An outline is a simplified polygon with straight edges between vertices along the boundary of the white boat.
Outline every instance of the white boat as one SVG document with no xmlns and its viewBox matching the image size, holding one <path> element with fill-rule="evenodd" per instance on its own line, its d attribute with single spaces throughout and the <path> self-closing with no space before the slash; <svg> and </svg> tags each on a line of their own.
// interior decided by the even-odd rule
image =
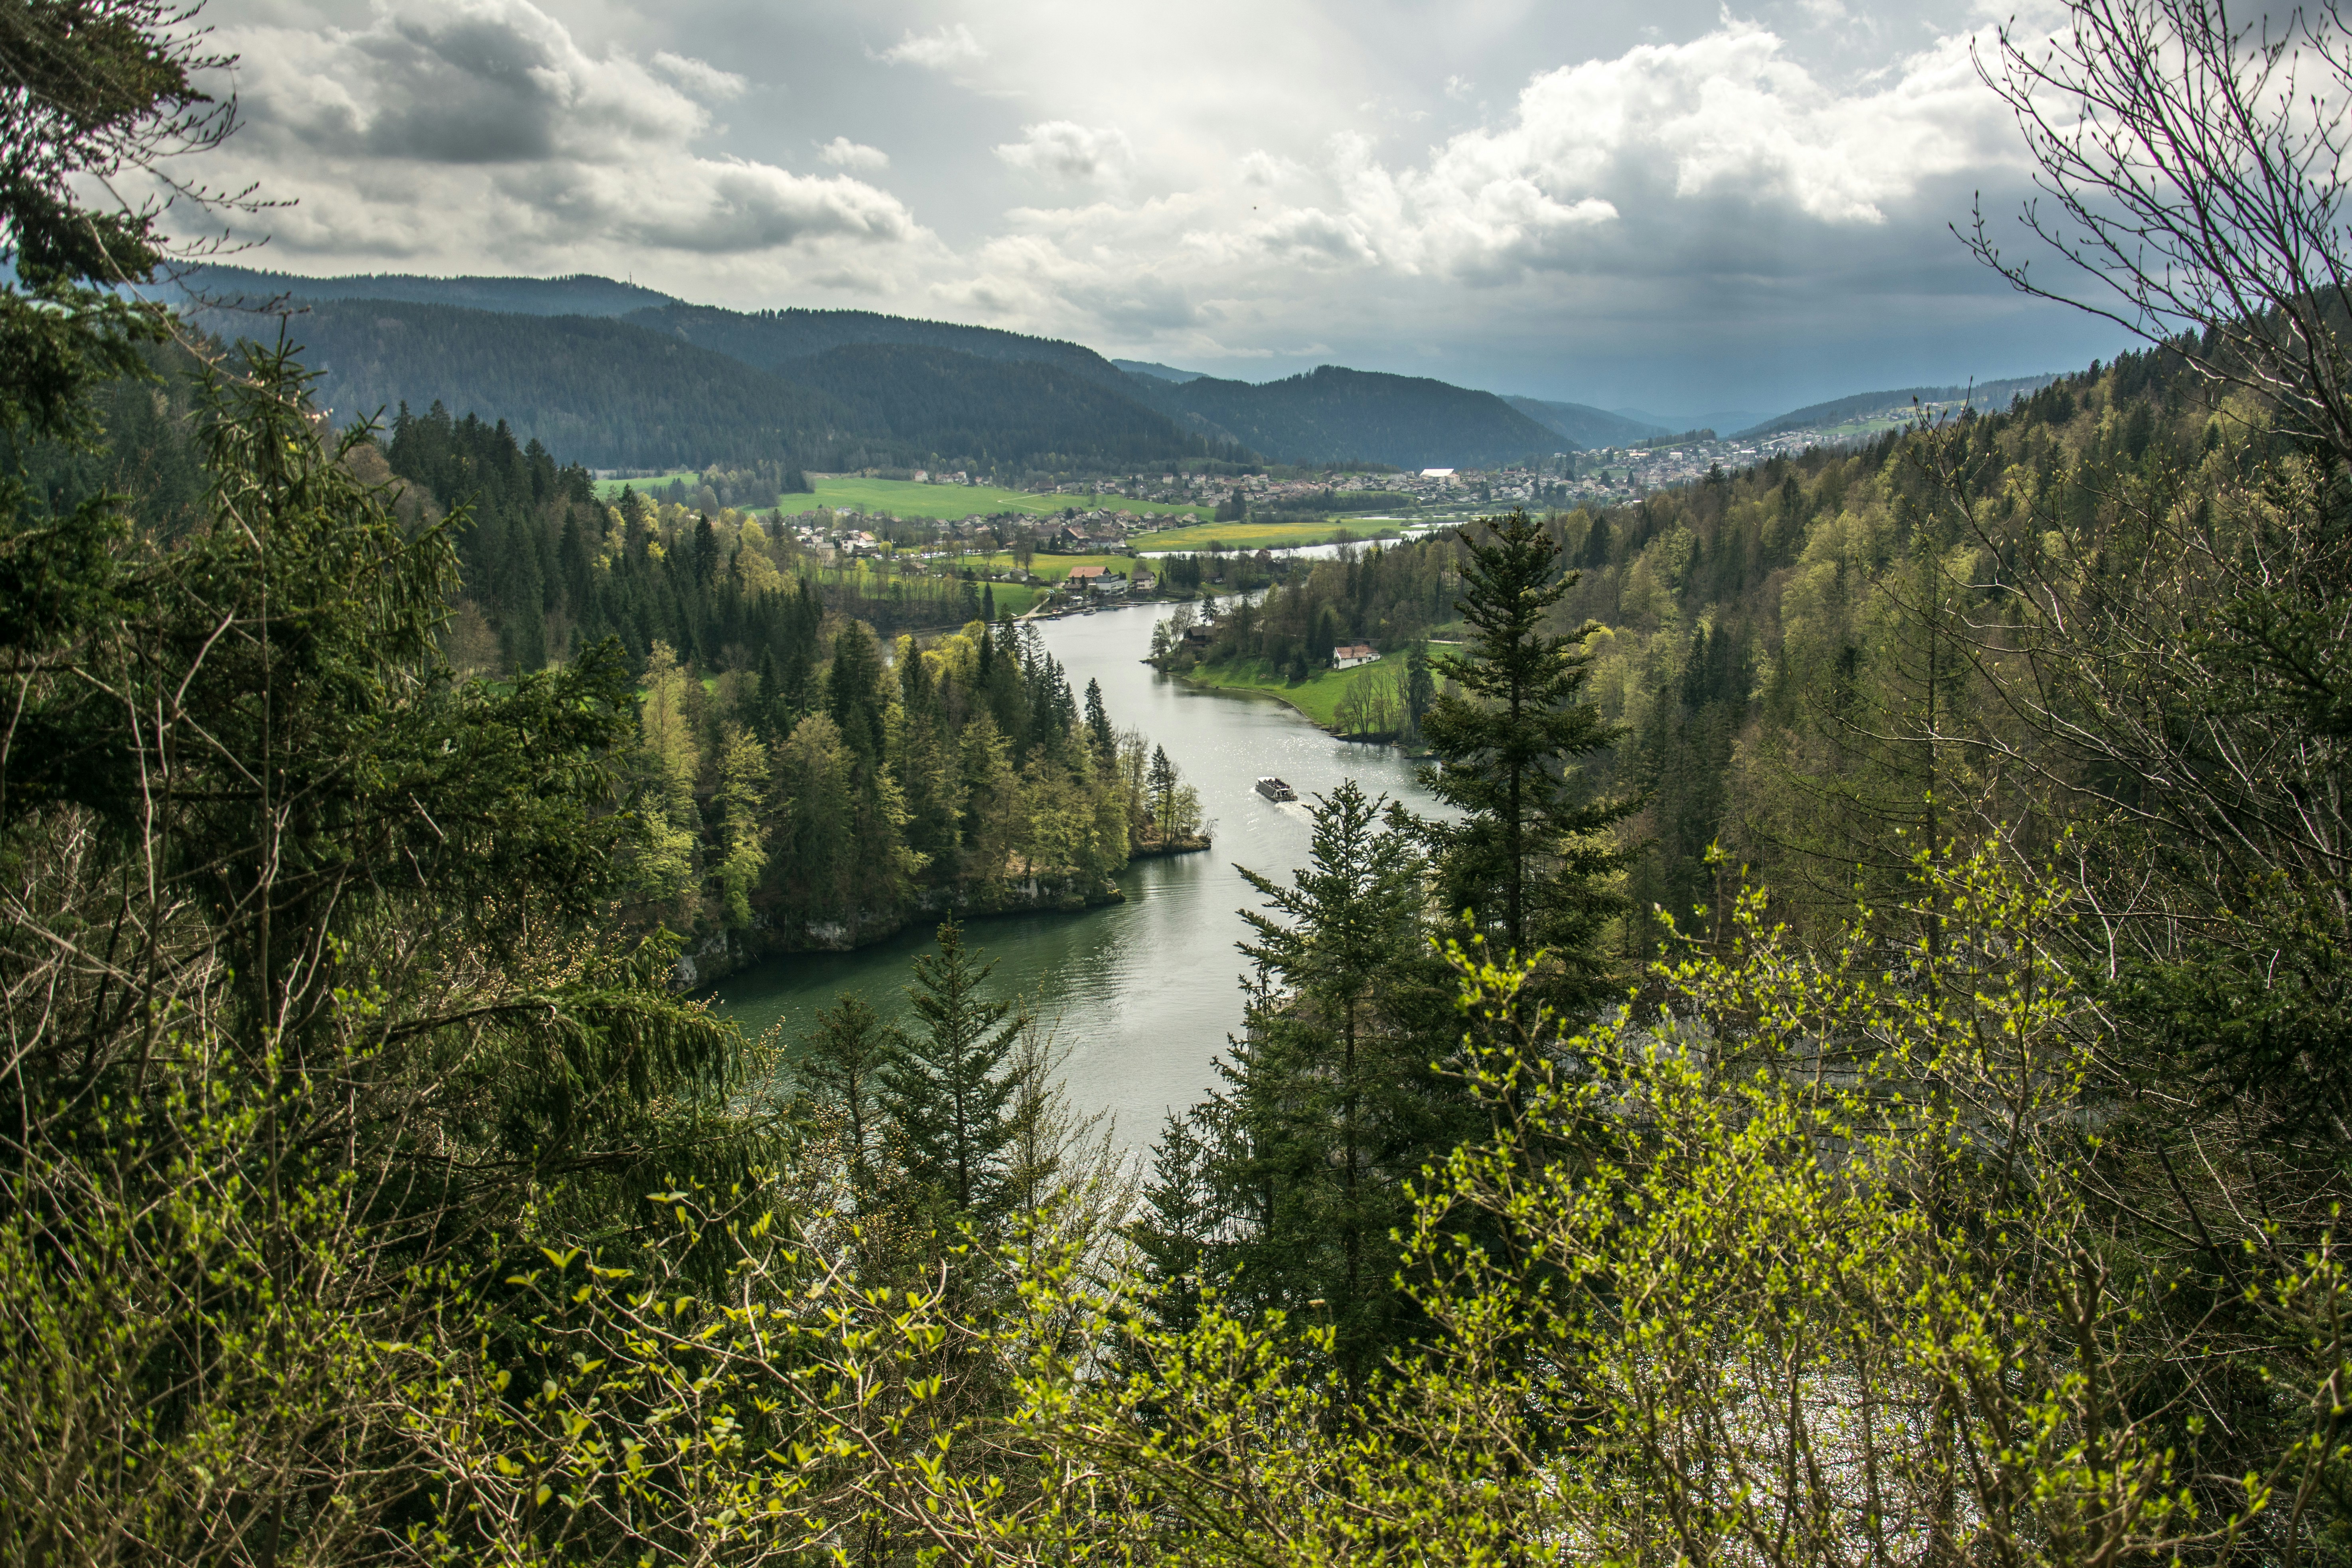
<svg viewBox="0 0 2352 1568">
<path fill-rule="evenodd" d="M 1295 801 L 1297 797 L 1295 791 L 1281 778 L 1270 775 L 1257 779 L 1255 785 L 1257 792 L 1271 801 L 1279 803 Z"/>
</svg>

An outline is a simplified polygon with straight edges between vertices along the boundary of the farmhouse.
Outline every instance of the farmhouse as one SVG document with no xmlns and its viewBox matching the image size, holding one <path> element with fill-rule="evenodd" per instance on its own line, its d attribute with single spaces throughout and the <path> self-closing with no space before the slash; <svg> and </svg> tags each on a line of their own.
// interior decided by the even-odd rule
<svg viewBox="0 0 2352 1568">
<path fill-rule="evenodd" d="M 1337 645 L 1333 656 L 1333 668 L 1343 669 L 1375 661 L 1379 657 L 1373 647 L 1368 643 L 1360 642 Z"/>
</svg>

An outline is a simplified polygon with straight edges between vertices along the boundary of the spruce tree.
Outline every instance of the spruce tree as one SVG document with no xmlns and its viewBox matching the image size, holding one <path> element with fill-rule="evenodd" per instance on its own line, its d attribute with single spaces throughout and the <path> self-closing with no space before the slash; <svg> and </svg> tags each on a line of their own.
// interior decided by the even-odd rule
<svg viewBox="0 0 2352 1568">
<path fill-rule="evenodd" d="M 1178 781 L 1177 771 L 1162 747 L 1155 744 L 1147 778 L 1156 840 L 1163 846 L 1168 842 L 1171 830 Z"/>
<path fill-rule="evenodd" d="M 1596 1002 L 1608 984 L 1598 945 L 1604 925 L 1623 902 L 1607 881 L 1623 858 L 1603 835 L 1639 807 L 1637 799 L 1591 799 L 1576 777 L 1573 761 L 1613 744 L 1621 733 L 1583 694 L 1590 670 L 1584 642 L 1599 627 L 1590 622 L 1567 637 L 1544 630 L 1549 612 L 1580 575 L 1560 572 L 1558 543 L 1521 510 L 1457 530 L 1465 551 L 1459 603 L 1472 633 L 1468 656 L 1441 655 L 1433 661 L 1449 683 L 1423 719 L 1423 736 L 1438 761 L 1421 773 L 1424 787 L 1464 815 L 1456 821 L 1423 820 L 1419 831 L 1431 848 L 1444 907 L 1518 955 L 1547 954 L 1537 989 L 1552 1005 L 1571 1009 Z"/>
<path fill-rule="evenodd" d="M 994 965 L 966 948 L 960 924 L 952 917 L 937 930 L 939 952 L 918 956 L 908 996 L 923 1029 L 909 1036 L 885 1075 L 884 1101 L 904 1141 L 908 1176 L 943 1220 L 964 1216 L 983 1223 L 997 1217 L 1003 1205 L 1003 1155 L 1012 1132 L 1006 1108 L 1016 1087 L 1006 1059 L 1025 1019 L 1009 1000 L 990 1000 L 982 993 Z"/>
<path fill-rule="evenodd" d="M 1452 1101 L 1428 1070 L 1434 1051 L 1418 1024 L 1426 1011 L 1423 927 L 1424 864 L 1412 847 L 1412 820 L 1349 781 L 1315 804 L 1311 859 L 1286 886 L 1243 868 L 1242 874 L 1264 898 L 1263 910 L 1243 910 L 1255 936 L 1240 948 L 1258 967 L 1245 1047 L 1226 1068 L 1225 1112 L 1234 1133 L 1213 1160 L 1222 1184 L 1255 1200 L 1254 1230 L 1230 1249 L 1245 1296 L 1292 1308 L 1318 1300 L 1341 1332 L 1340 1360 L 1360 1373 L 1392 1341 L 1405 1307 L 1394 1289 L 1395 1249 L 1387 1238 L 1409 1209 L 1402 1183 L 1465 1131 L 1444 1108 Z"/>
<path fill-rule="evenodd" d="M 1098 764 L 1108 766 L 1115 760 L 1117 745 L 1116 734 L 1105 705 L 1098 680 L 1089 679 L 1086 693 L 1085 720 L 1092 748 Z"/>
<path fill-rule="evenodd" d="M 820 1013 L 798 1068 L 799 1078 L 811 1094 L 840 1118 L 841 1163 L 856 1210 L 863 1215 L 873 1206 L 886 1157 L 882 1100 L 891 1065 L 902 1042 L 861 995 L 844 992 L 834 1008 Z"/>
<path fill-rule="evenodd" d="M 1152 1152 L 1152 1174 L 1142 1189 L 1144 1209 L 1125 1232 L 1142 1258 L 1148 1311 L 1162 1329 L 1182 1331 L 1197 1323 L 1203 1279 L 1220 1215 L 1211 1168 L 1214 1135 L 1204 1136 L 1201 1107 L 1185 1115 L 1171 1110 Z"/>
</svg>

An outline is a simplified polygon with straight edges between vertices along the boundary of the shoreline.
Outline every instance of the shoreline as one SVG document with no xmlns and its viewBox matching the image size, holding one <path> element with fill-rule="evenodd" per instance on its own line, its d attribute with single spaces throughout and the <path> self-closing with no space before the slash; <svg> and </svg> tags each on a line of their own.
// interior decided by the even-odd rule
<svg viewBox="0 0 2352 1568">
<path fill-rule="evenodd" d="M 1191 687 L 1234 695 L 1266 698 L 1281 702 L 1326 734 L 1353 744 L 1397 744 L 1397 736 L 1393 732 L 1382 735 L 1345 734 L 1336 728 L 1334 721 L 1327 720 L 1297 697 L 1298 687 L 1220 680 L 1206 673 L 1212 667 L 1199 666 L 1183 672 L 1162 671 Z M 1372 665 L 1357 668 L 1379 668 L 1391 655 Z M 1353 670 L 1349 681 L 1333 683 L 1342 689 L 1352 682 Z"/>
<path fill-rule="evenodd" d="M 721 929 L 681 947 L 673 969 L 673 984 L 682 994 L 697 994 L 747 968 L 798 954 L 846 952 L 884 942 L 917 924 L 952 916 L 971 922 L 1042 914 L 1076 914 L 1126 902 L 1128 895 L 1115 879 L 1143 860 L 1209 851 L 1213 837 L 1203 835 L 1131 849 L 1126 866 L 1097 889 L 1075 889 L 1063 880 L 1034 878 L 1005 880 L 993 900 L 974 900 L 970 882 L 919 890 L 902 905 L 886 911 L 856 911 L 849 921 L 803 928 L 790 935 L 759 917 L 745 930 Z"/>
</svg>

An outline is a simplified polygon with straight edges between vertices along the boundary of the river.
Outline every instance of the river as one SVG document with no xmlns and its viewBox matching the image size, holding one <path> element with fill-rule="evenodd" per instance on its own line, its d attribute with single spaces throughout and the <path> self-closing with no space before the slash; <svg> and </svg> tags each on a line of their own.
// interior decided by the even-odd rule
<svg viewBox="0 0 2352 1568">
<path fill-rule="evenodd" d="M 1242 1020 L 1244 960 L 1234 946 L 1248 931 L 1237 910 L 1258 900 L 1234 868 L 1235 861 L 1282 881 L 1307 858 L 1310 820 L 1304 804 L 1274 805 L 1254 790 L 1258 776 L 1279 774 L 1305 799 L 1353 777 L 1367 793 L 1401 797 L 1420 810 L 1433 805 L 1413 781 L 1414 767 L 1395 748 L 1339 742 L 1275 700 L 1212 692 L 1186 686 L 1141 662 L 1162 606 L 1132 606 L 1047 622 L 1041 628 L 1045 647 L 1061 661 L 1076 691 L 1098 679 L 1114 722 L 1149 733 L 1198 789 L 1215 839 L 1208 853 L 1142 860 L 1118 878 L 1126 901 L 1087 910 L 975 921 L 967 933 L 994 961 L 999 994 L 1019 993 L 1056 1026 L 1057 1043 L 1067 1050 L 1064 1081 L 1076 1105 L 1111 1111 L 1121 1144 L 1141 1148 L 1156 1138 L 1166 1112 L 1195 1103 L 1217 1081 L 1211 1064 Z M 715 987 L 716 1006 L 754 1034 L 780 1022 L 795 1037 L 842 992 L 858 992 L 886 1016 L 904 1021 L 910 960 L 932 941 L 926 928 L 852 952 L 791 955 L 734 974 Z"/>
</svg>

